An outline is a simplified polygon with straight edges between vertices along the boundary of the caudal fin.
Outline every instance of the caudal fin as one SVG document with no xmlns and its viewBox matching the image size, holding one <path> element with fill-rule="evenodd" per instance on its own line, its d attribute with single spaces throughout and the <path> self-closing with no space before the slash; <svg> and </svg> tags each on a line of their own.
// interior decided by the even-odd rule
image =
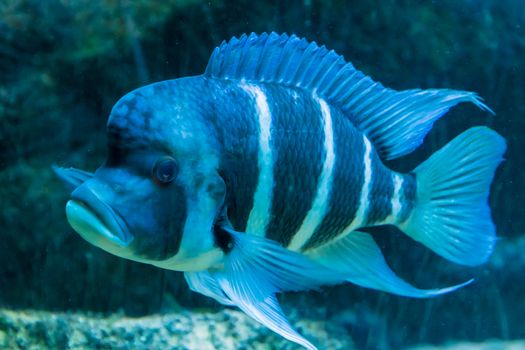
<svg viewBox="0 0 525 350">
<path fill-rule="evenodd" d="M 477 265 L 485 262 L 492 252 L 496 238 L 495 229 L 488 204 L 490 186 L 496 169 L 502 160 L 506 147 L 504 139 L 496 132 L 486 127 L 474 127 L 461 134 L 415 169 L 417 188 L 416 204 L 408 220 L 399 227 L 409 235 L 443 257 L 456 263 L 467 265 Z"/>
</svg>

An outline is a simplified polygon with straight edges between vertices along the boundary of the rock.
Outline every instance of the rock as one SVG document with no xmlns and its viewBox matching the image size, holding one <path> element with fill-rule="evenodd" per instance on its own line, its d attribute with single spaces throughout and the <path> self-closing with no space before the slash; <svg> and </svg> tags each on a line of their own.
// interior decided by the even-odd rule
<svg viewBox="0 0 525 350">
<path fill-rule="evenodd" d="M 479 343 L 465 342 L 456 342 L 438 346 L 434 345 L 423 345 L 409 348 L 408 350 L 475 350 L 525 350 L 525 340 L 508 341 L 492 340 L 487 340 L 489 341 Z"/>
<path fill-rule="evenodd" d="M 118 349 L 168 349 L 175 350 L 254 349 L 259 350 L 282 349 L 299 349 L 298 346 L 282 338 L 236 310 L 225 309 L 216 313 L 182 311 L 178 313 L 162 314 L 136 318 L 131 318 L 116 314 L 105 317 L 97 314 L 65 313 L 56 313 L 41 311 L 24 311 L 0 310 L 0 349 L 7 349 Z M 322 321 L 304 320 L 294 323 L 298 330 L 321 348 L 334 349 L 353 349 L 352 341 L 346 331 L 334 324 L 328 324 Z"/>
</svg>

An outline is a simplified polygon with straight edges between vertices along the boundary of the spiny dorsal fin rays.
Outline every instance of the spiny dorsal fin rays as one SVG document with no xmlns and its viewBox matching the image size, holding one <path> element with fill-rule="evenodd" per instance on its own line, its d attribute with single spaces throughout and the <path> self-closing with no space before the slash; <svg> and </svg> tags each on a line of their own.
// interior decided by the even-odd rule
<svg viewBox="0 0 525 350">
<path fill-rule="evenodd" d="M 272 33 L 258 35 L 253 33 L 248 36 L 244 34 L 238 39 L 234 37 L 229 42 L 225 41 L 213 51 L 204 75 L 217 78 L 243 80 L 253 82 L 268 82 L 298 87 L 314 92 L 333 106 L 340 108 L 351 121 L 372 140 L 377 151 L 383 158 L 392 159 L 409 153 L 419 146 L 435 121 L 455 105 L 464 102 L 470 102 L 482 109 L 492 112 L 475 93 L 445 89 L 413 90 L 397 91 L 387 88 L 357 70 L 341 56 L 313 42 L 309 42 L 294 35 Z"/>
</svg>

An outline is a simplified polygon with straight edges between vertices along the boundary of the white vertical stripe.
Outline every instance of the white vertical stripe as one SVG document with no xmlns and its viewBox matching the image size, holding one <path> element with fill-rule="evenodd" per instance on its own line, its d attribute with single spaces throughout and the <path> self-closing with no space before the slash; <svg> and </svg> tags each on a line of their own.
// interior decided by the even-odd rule
<svg viewBox="0 0 525 350">
<path fill-rule="evenodd" d="M 329 201 L 332 189 L 333 175 L 335 157 L 332 121 L 330 109 L 324 100 L 314 96 L 314 98 L 319 104 L 322 116 L 324 133 L 324 143 L 325 157 L 321 174 L 318 183 L 316 196 L 310 209 L 302 223 L 300 228 L 294 236 L 287 247 L 292 250 L 297 250 L 301 248 L 313 234 L 322 221 L 326 214 L 329 206 Z"/>
<path fill-rule="evenodd" d="M 258 163 L 259 174 L 257 186 L 254 194 L 253 205 L 247 223 L 246 232 L 258 236 L 264 236 L 266 227 L 270 219 L 273 188 L 274 184 L 273 173 L 273 167 L 274 161 L 270 144 L 271 134 L 270 128 L 271 126 L 271 115 L 265 93 L 258 87 L 254 85 L 244 84 L 240 86 L 249 94 L 255 98 L 256 108 L 258 118 L 259 130 L 259 140 Z"/>
<path fill-rule="evenodd" d="M 392 209 L 391 214 L 385 221 L 388 223 L 397 223 L 399 215 L 402 209 L 402 204 L 400 199 L 402 187 L 404 181 L 402 175 L 395 173 L 393 173 L 394 192 L 391 201 L 391 207 Z"/>
<path fill-rule="evenodd" d="M 364 167 L 364 179 L 359 203 L 359 207 L 356 213 L 356 215 L 351 224 L 347 227 L 344 230 L 338 237 L 343 237 L 350 232 L 362 226 L 366 221 L 366 216 L 368 212 L 370 186 L 372 177 L 371 156 L 371 144 L 367 137 L 363 136 L 365 146 L 365 150 L 363 159 Z"/>
</svg>

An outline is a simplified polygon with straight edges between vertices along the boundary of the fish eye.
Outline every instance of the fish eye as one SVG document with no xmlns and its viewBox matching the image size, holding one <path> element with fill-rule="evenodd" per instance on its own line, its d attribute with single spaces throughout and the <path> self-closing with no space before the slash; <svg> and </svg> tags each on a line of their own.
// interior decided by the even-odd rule
<svg viewBox="0 0 525 350">
<path fill-rule="evenodd" d="M 173 181 L 177 174 L 178 170 L 177 164 L 175 160 L 171 157 L 166 156 L 161 158 L 157 160 L 152 170 L 152 174 L 155 179 L 162 184 L 167 184 Z"/>
</svg>

